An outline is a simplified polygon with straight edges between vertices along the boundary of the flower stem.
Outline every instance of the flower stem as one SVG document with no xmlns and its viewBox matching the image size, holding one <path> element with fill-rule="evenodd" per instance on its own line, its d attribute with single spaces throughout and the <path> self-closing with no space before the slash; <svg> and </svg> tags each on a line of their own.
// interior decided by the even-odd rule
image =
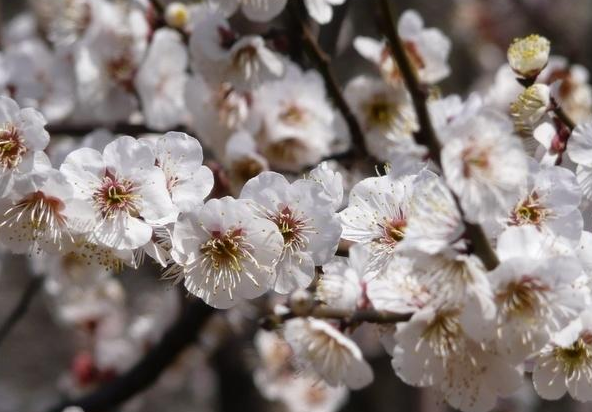
<svg viewBox="0 0 592 412">
<path fill-rule="evenodd" d="M 303 42 L 305 51 L 307 55 L 317 68 L 322 76 L 325 82 L 327 90 L 333 101 L 343 116 L 346 122 L 352 138 L 353 143 L 357 150 L 358 155 L 366 157 L 367 153 L 364 140 L 364 134 L 358 121 L 349 106 L 343 95 L 336 77 L 331 67 L 331 58 L 321 48 L 307 23 L 303 19 L 300 13 L 298 5 L 298 0 L 293 0 L 289 2 L 289 10 L 292 20 L 296 23 L 296 27 Z"/>
<path fill-rule="evenodd" d="M 441 152 L 442 146 L 434 130 L 430 117 L 427 104 L 428 92 L 420 83 L 408 57 L 401 39 L 397 31 L 395 15 L 391 0 L 379 0 L 382 13 L 385 19 L 384 30 L 387 39 L 404 81 L 410 93 L 417 116 L 420 129 L 413 135 L 417 144 L 427 147 L 431 159 L 441 170 Z M 499 261 L 488 240 L 483 229 L 479 226 L 466 221 L 463 210 L 455 195 L 457 206 L 466 229 L 465 233 L 472 246 L 472 252 L 480 258 L 487 269 L 492 270 L 498 265 Z"/>
</svg>

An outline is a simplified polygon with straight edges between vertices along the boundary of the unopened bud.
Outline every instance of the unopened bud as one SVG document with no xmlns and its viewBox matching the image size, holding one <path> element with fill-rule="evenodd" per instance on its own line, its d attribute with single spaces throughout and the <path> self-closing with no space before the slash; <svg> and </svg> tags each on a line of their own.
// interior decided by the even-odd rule
<svg viewBox="0 0 592 412">
<path fill-rule="evenodd" d="M 179 29 L 183 29 L 187 24 L 189 20 L 189 12 L 187 7 L 185 4 L 178 2 L 173 2 L 168 5 L 165 12 L 165 19 L 167 24 L 172 27 Z"/>
<path fill-rule="evenodd" d="M 543 84 L 534 84 L 526 89 L 523 93 L 518 96 L 517 100 L 510 105 L 510 112 L 513 119 L 516 131 L 520 133 L 532 133 L 533 126 L 538 123 L 549 109 L 551 105 L 550 87 Z"/>
<path fill-rule="evenodd" d="M 299 289 L 292 293 L 289 299 L 289 305 L 291 310 L 295 315 L 300 316 L 305 316 L 309 314 L 312 309 L 313 305 L 313 298 L 312 294 L 308 291 L 304 289 Z"/>
<path fill-rule="evenodd" d="M 547 65 L 550 52 L 550 44 L 549 40 L 539 35 L 534 34 L 526 37 L 515 39 L 508 49 L 507 57 L 511 68 L 519 75 L 530 80 L 536 78 L 541 71 Z"/>
</svg>

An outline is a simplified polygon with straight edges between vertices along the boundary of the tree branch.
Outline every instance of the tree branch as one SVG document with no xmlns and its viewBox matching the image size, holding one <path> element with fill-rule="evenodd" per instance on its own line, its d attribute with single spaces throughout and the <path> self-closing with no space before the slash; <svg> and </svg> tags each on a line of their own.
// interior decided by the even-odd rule
<svg viewBox="0 0 592 412">
<path fill-rule="evenodd" d="M 353 143 L 358 152 L 358 155 L 367 156 L 367 152 L 365 147 L 364 134 L 357 119 L 351 110 L 343 95 L 336 77 L 331 68 L 331 58 L 321 48 L 306 22 L 302 18 L 299 11 L 297 0 L 290 0 L 288 5 L 289 11 L 304 44 L 304 48 L 308 56 L 317 68 L 322 76 L 325 82 L 327 90 L 333 101 L 343 116 L 346 122 L 352 138 Z"/>
<path fill-rule="evenodd" d="M 369 309 L 362 309 L 354 311 L 333 308 L 325 306 L 318 306 L 311 309 L 309 313 L 296 314 L 291 312 L 281 315 L 270 315 L 262 319 L 261 323 L 261 327 L 268 330 L 276 329 L 286 321 L 298 317 L 312 317 L 322 319 L 340 320 L 344 324 L 349 325 L 362 322 L 378 324 L 393 324 L 410 320 L 411 314 L 402 314 L 384 311 Z"/>
<path fill-rule="evenodd" d="M 392 52 L 408 90 L 412 98 L 414 108 L 417 114 L 420 130 L 413 135 L 417 144 L 422 145 L 428 148 L 430 158 L 442 169 L 440 153 L 442 148 L 441 144 L 433 128 L 427 105 L 427 90 L 421 85 L 411 64 L 395 24 L 396 20 L 391 0 L 379 0 L 385 23 L 384 30 Z M 480 258 L 487 269 L 492 271 L 500 262 L 495 254 L 481 226 L 467 222 L 464 216 L 464 212 L 457 198 L 454 194 L 458 209 L 466 229 L 465 234 L 472 244 L 472 252 Z"/>
<path fill-rule="evenodd" d="M 66 135 L 76 137 L 84 136 L 98 129 L 106 129 L 116 135 L 128 135 L 135 136 L 143 134 L 152 134 L 150 133 L 161 134 L 165 132 L 152 129 L 140 124 L 119 123 L 112 126 L 96 125 L 47 125 L 46 129 L 50 135 Z M 187 127 L 180 125 L 173 129 L 180 132 L 187 132 Z"/>
<path fill-rule="evenodd" d="M 13 310 L 12 311 L 0 326 L 0 344 L 4 341 L 14 327 L 22 318 L 26 313 L 33 299 L 41 288 L 44 278 L 40 276 L 35 276 L 30 280 Z"/>
<path fill-rule="evenodd" d="M 78 406 L 86 412 L 105 412 L 130 399 L 152 385 L 167 368 L 176 360 L 180 353 L 196 340 L 198 334 L 215 310 L 200 300 L 195 299 L 186 306 L 178 319 L 163 336 L 160 342 L 149 351 L 140 362 L 127 372 L 99 388 L 94 392 L 77 399 L 65 401 L 49 409 L 48 412 L 60 412 L 68 406 Z"/>
<path fill-rule="evenodd" d="M 562 123 L 572 131 L 574 130 L 577 125 L 562 108 L 558 104 L 554 103 L 553 106 L 554 106 L 552 110 L 553 112 Z"/>
</svg>

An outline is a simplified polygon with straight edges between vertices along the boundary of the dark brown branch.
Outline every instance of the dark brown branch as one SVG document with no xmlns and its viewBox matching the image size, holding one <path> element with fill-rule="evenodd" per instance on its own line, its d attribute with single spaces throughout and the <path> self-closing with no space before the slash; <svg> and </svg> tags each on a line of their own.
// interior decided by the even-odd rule
<svg viewBox="0 0 592 412">
<path fill-rule="evenodd" d="M 60 412 L 68 406 L 79 406 L 86 412 L 105 412 L 130 399 L 151 386 L 159 377 L 178 357 L 182 351 L 195 341 L 200 331 L 214 312 L 215 310 L 198 299 L 192 301 L 186 306 L 178 319 L 165 334 L 159 343 L 150 350 L 139 363 L 127 372 L 89 394 L 77 399 L 65 401 L 49 409 L 50 412 Z"/>
<path fill-rule="evenodd" d="M 362 309 L 354 311 L 332 308 L 324 306 L 317 306 L 308 313 L 297 315 L 291 312 L 281 315 L 273 314 L 262 319 L 261 324 L 262 328 L 270 330 L 278 327 L 288 320 L 298 317 L 312 317 L 320 319 L 324 319 L 337 320 L 341 321 L 343 325 L 350 325 L 364 322 L 378 324 L 393 324 L 408 321 L 412 314 L 402 314 L 384 311 L 369 309 Z"/>
<path fill-rule="evenodd" d="M 367 156 L 367 152 L 365 147 L 364 134 L 358 121 L 353 113 L 344 97 L 336 77 L 331 67 L 331 59 L 321 48 L 306 22 L 303 19 L 300 13 L 297 0 L 290 0 L 288 7 L 291 15 L 292 20 L 295 24 L 303 43 L 307 55 L 317 68 L 322 76 L 325 82 L 327 90 L 333 101 L 343 116 L 346 122 L 351 135 L 354 146 L 357 150 L 358 156 Z"/>
<path fill-rule="evenodd" d="M 344 23 L 348 14 L 352 2 L 347 1 L 341 5 L 333 7 L 333 17 L 330 23 L 322 27 L 319 38 L 319 46 L 328 54 L 334 56 L 336 52 L 338 52 L 337 48 Z"/>
<path fill-rule="evenodd" d="M 577 125 L 567 114 L 563 109 L 563 108 L 556 104 L 554 104 L 553 111 L 553 112 L 562 123 L 572 131 L 574 130 Z"/>
<path fill-rule="evenodd" d="M 417 116 L 420 130 L 413 135 L 417 144 L 427 147 L 429 155 L 433 162 L 441 168 L 441 144 L 433 128 L 427 105 L 427 91 L 420 83 L 408 57 L 402 41 L 399 36 L 395 22 L 397 21 L 392 4 L 393 0 L 379 0 L 384 21 L 384 31 L 395 59 L 399 68 L 402 77 L 410 93 Z M 492 270 L 498 265 L 499 261 L 481 227 L 466 221 L 463 210 L 457 198 L 457 205 L 466 229 L 465 233 L 472 246 L 472 252 L 480 258 L 487 269 Z"/>
<path fill-rule="evenodd" d="M 11 331 L 27 312 L 32 301 L 39 291 L 43 283 L 43 277 L 35 276 L 30 280 L 13 310 L 12 311 L 0 326 L 0 344 L 4 341 Z"/>
<path fill-rule="evenodd" d="M 165 132 L 152 129 L 144 125 L 138 124 L 119 123 L 112 126 L 106 125 L 48 125 L 46 128 L 50 135 L 66 135 L 76 137 L 84 136 L 98 129 L 106 129 L 116 135 L 128 135 L 135 136 L 143 134 L 150 134 L 152 133 L 161 134 Z M 180 125 L 172 130 L 183 132 L 187 132 L 186 127 Z"/>
</svg>

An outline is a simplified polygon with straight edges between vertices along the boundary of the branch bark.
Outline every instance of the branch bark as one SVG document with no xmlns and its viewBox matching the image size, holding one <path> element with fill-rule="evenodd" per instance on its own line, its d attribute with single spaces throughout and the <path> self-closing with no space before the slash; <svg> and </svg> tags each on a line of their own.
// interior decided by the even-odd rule
<svg viewBox="0 0 592 412">
<path fill-rule="evenodd" d="M 180 353 L 195 341 L 200 331 L 214 312 L 215 310 L 198 299 L 192 301 L 186 306 L 178 319 L 165 334 L 159 343 L 151 349 L 137 365 L 119 377 L 99 388 L 94 392 L 77 399 L 64 401 L 49 409 L 48 412 L 62 412 L 67 406 L 78 406 L 86 412 L 106 412 L 128 400 L 151 386 L 169 366 L 176 360 Z"/>
<path fill-rule="evenodd" d="M 414 108 L 417 114 L 420 130 L 414 134 L 415 142 L 428 148 L 430 158 L 441 168 L 441 144 L 433 128 L 427 105 L 427 91 L 420 83 L 408 57 L 395 23 L 397 21 L 392 4 L 393 0 L 379 0 L 385 23 L 384 30 L 392 52 L 408 90 L 412 98 Z M 498 265 L 499 261 L 488 240 L 481 226 L 467 222 L 464 216 L 464 212 L 457 197 L 453 194 L 466 229 L 465 234 L 471 243 L 473 253 L 479 257 L 488 270 L 492 270 Z"/>
<path fill-rule="evenodd" d="M 106 129 L 116 135 L 128 135 L 135 136 L 143 134 L 163 134 L 164 132 L 155 130 L 141 124 L 118 123 L 112 126 L 106 125 L 96 125 L 92 124 L 88 125 L 76 125 L 58 124 L 54 125 L 50 124 L 46 126 L 46 129 L 50 135 L 66 135 L 76 137 L 82 137 L 98 129 Z M 187 128 L 180 125 L 173 129 L 173 130 L 187 133 Z"/>
<path fill-rule="evenodd" d="M 44 278 L 39 276 L 36 276 L 31 279 L 27 285 L 16 305 L 12 311 L 0 326 L 0 344 L 4 341 L 9 334 L 27 312 L 31 303 L 41 288 Z"/>
<path fill-rule="evenodd" d="M 288 320 L 298 317 L 312 317 L 320 319 L 325 319 L 338 320 L 347 325 L 355 324 L 363 322 L 378 324 L 393 324 L 408 321 L 412 314 L 403 314 L 371 309 L 363 309 L 352 311 L 333 308 L 325 306 L 318 306 L 311 309 L 309 313 L 296 314 L 292 312 L 280 315 L 273 314 L 262 319 L 261 323 L 261 327 L 268 330 L 275 329 Z"/>
<path fill-rule="evenodd" d="M 303 19 L 300 13 L 297 0 L 290 0 L 288 6 L 292 21 L 294 22 L 302 40 L 306 54 L 318 69 L 325 82 L 327 90 L 333 101 L 343 116 L 346 122 L 352 138 L 353 143 L 359 155 L 366 157 L 368 155 L 365 147 L 364 134 L 358 121 L 344 97 L 336 77 L 331 67 L 331 60 L 329 55 L 322 50 L 308 25 Z"/>
</svg>

